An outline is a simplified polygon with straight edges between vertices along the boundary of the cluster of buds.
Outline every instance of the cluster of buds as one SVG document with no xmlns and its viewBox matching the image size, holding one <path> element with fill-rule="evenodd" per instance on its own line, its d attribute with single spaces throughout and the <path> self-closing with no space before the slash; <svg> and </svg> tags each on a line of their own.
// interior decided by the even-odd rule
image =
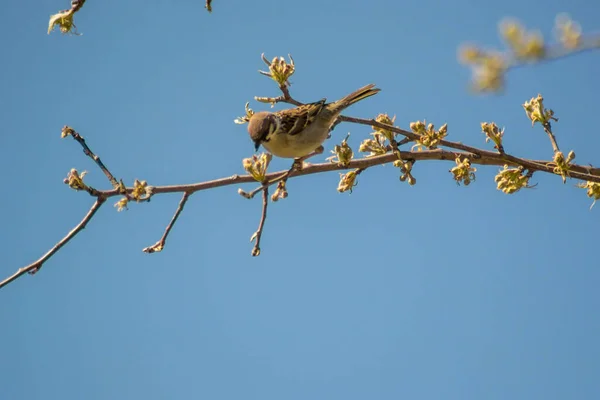
<svg viewBox="0 0 600 400">
<path fill-rule="evenodd" d="M 527 32 L 517 20 L 505 20 L 500 25 L 500 33 L 517 59 L 522 60 L 533 61 L 541 59 L 546 55 L 546 48 L 543 37 L 539 32 Z"/>
<path fill-rule="evenodd" d="M 472 71 L 472 87 L 475 91 L 482 92 L 494 92 L 503 88 L 505 74 L 508 68 L 507 62 L 502 54 L 497 52 L 490 52 L 479 49 L 473 46 L 465 46 L 460 50 L 459 57 L 462 63 L 470 66 Z"/>
<path fill-rule="evenodd" d="M 244 124 L 249 122 L 254 113 L 254 111 L 250 108 L 249 107 L 249 103 L 248 101 L 245 105 L 245 115 L 241 117 L 234 119 L 234 123 L 239 124 Z"/>
<path fill-rule="evenodd" d="M 59 30 L 64 34 L 71 33 L 76 35 L 80 35 L 76 31 L 76 27 L 73 21 L 74 14 L 79 11 L 85 2 L 85 0 L 72 0 L 70 9 L 60 11 L 60 12 L 51 16 L 49 21 L 48 32 L 49 35 L 55 27 L 59 27 Z"/>
<path fill-rule="evenodd" d="M 392 130 L 381 128 L 376 126 L 372 126 L 372 128 L 375 132 L 383 135 L 391 144 L 395 139 L 395 134 Z M 383 113 L 378 115 L 375 119 L 375 121 L 381 124 L 389 125 L 393 127 L 394 122 L 397 116 L 390 118 L 387 114 Z"/>
<path fill-rule="evenodd" d="M 581 28 L 579 24 L 571 20 L 569 16 L 565 14 L 561 14 L 557 16 L 555 26 L 555 34 L 560 43 L 567 49 L 572 50 L 579 48 L 582 42 L 582 33 Z"/>
<path fill-rule="evenodd" d="M 286 180 L 281 180 L 280 182 L 279 180 L 277 187 L 275 191 L 271 197 L 271 201 L 275 202 L 281 199 L 284 199 L 288 197 L 288 193 L 286 187 Z"/>
<path fill-rule="evenodd" d="M 63 181 L 66 184 L 71 188 L 78 191 L 83 190 L 89 191 L 89 187 L 83 182 L 83 179 L 87 173 L 87 170 L 80 173 L 74 168 L 70 170 L 67 176 Z"/>
<path fill-rule="evenodd" d="M 121 179 L 118 186 L 119 192 L 123 194 L 123 197 L 117 201 L 114 205 L 117 209 L 118 212 L 128 209 L 128 203 L 131 201 L 141 202 L 144 201 L 149 201 L 153 193 L 154 187 L 149 185 L 148 185 L 147 181 L 135 179 L 133 187 L 130 194 L 127 194 L 127 189 L 125 185 Z"/>
<path fill-rule="evenodd" d="M 575 159 L 575 155 L 574 151 L 570 151 L 565 159 L 564 155 L 560 150 L 554 154 L 554 158 L 552 163 L 549 163 L 554 166 L 553 171 L 554 173 L 561 176 L 564 184 L 566 181 L 566 177 L 569 176 L 569 172 L 571 168 L 571 162 Z"/>
<path fill-rule="evenodd" d="M 593 198 L 593 202 L 591 206 L 590 205 L 590 209 L 594 206 L 595 202 L 600 199 L 600 183 L 588 181 L 587 182 L 578 184 L 577 187 L 587 189 L 587 196 L 591 198 Z"/>
<path fill-rule="evenodd" d="M 510 168 L 509 169 L 508 165 L 504 165 L 504 169 L 500 170 L 500 172 L 495 177 L 495 182 L 497 182 L 497 189 L 507 194 L 511 194 L 516 192 L 523 188 L 528 187 L 528 182 L 530 177 L 528 174 L 524 174 L 524 167 Z"/>
<path fill-rule="evenodd" d="M 331 152 L 333 156 L 327 158 L 327 160 L 333 163 L 337 163 L 340 166 L 345 167 L 349 164 L 352 159 L 354 155 L 352 148 L 348 145 L 347 141 L 350 135 L 349 133 L 346 138 L 342 141 L 340 145 L 335 145 L 333 150 Z"/>
<path fill-rule="evenodd" d="M 244 170 L 250 174 L 255 180 L 261 183 L 264 182 L 268 166 L 273 156 L 269 153 L 262 153 L 258 156 L 254 155 L 250 158 L 243 159 L 243 166 Z"/>
<path fill-rule="evenodd" d="M 372 138 L 363 140 L 359 147 L 359 152 L 368 153 L 367 157 L 385 154 L 388 150 L 385 142 L 386 138 L 378 132 L 374 132 L 370 134 L 374 137 Z"/>
<path fill-rule="evenodd" d="M 139 202 L 147 200 L 152 196 L 153 187 L 148 185 L 146 180 L 141 181 L 135 178 L 134 182 L 134 186 L 130 196 L 133 199 Z"/>
<path fill-rule="evenodd" d="M 453 173 L 453 177 L 459 186 L 462 181 L 466 187 L 473 181 L 475 181 L 475 176 L 476 168 L 471 167 L 471 163 L 469 159 L 465 157 L 461 162 L 460 156 L 455 159 L 456 166 L 452 168 L 449 172 Z"/>
<path fill-rule="evenodd" d="M 545 109 L 543 103 L 543 98 L 541 94 L 538 94 L 538 96 L 531 99 L 523 104 L 523 108 L 525 109 L 527 116 L 532 122 L 532 126 L 537 122 L 544 126 L 546 126 L 551 120 L 558 121 L 558 119 L 554 117 L 554 111 L 550 109 Z"/>
<path fill-rule="evenodd" d="M 503 88 L 505 74 L 510 65 L 519 62 L 528 62 L 541 60 L 547 56 L 548 50 L 543 37 L 540 32 L 528 31 L 518 22 L 514 20 L 505 20 L 500 24 L 499 30 L 510 51 L 509 55 L 499 51 L 486 51 L 471 45 L 463 47 L 458 54 L 461 62 L 471 67 L 473 74 L 473 88 L 477 91 L 489 91 L 494 92 Z M 564 48 L 571 51 L 580 48 L 582 44 L 582 35 L 580 26 L 574 22 L 566 15 L 562 14 L 557 17 L 555 25 L 555 35 Z"/>
<path fill-rule="evenodd" d="M 279 86 L 283 88 L 290 86 L 288 79 L 294 74 L 295 70 L 295 66 L 293 58 L 288 54 L 290 61 L 289 63 L 285 61 L 284 57 L 274 57 L 272 61 L 268 61 L 263 53 L 261 56 L 262 60 L 265 62 L 269 69 L 269 72 L 259 71 L 259 73 L 269 77 L 279 84 Z"/>
<path fill-rule="evenodd" d="M 416 145 L 413 145 L 412 150 L 416 147 L 418 152 L 425 148 L 430 149 L 435 149 L 441 140 L 443 140 L 447 135 L 447 124 L 445 124 L 438 129 L 440 130 L 435 130 L 434 124 L 430 123 L 426 126 L 424 121 L 419 121 L 415 122 L 411 122 L 410 127 L 411 131 L 419 136 L 419 138 L 415 140 Z"/>
<path fill-rule="evenodd" d="M 403 182 L 407 181 L 411 186 L 416 184 L 416 178 L 412 174 L 412 169 L 414 162 L 412 161 L 406 161 L 399 159 L 393 162 L 394 167 L 400 168 L 402 174 L 399 179 Z"/>
<path fill-rule="evenodd" d="M 61 138 L 64 138 L 72 135 L 75 131 L 73 128 L 66 125 L 62 128 L 61 133 Z"/>
<path fill-rule="evenodd" d="M 362 172 L 362 169 L 355 169 L 344 174 L 340 174 L 340 181 L 337 188 L 338 192 L 342 193 L 348 191 L 352 193 L 353 188 L 357 185 L 356 177 Z"/>
<path fill-rule="evenodd" d="M 492 122 L 491 123 L 483 122 L 481 125 L 482 132 L 486 135 L 486 143 L 490 141 L 494 142 L 494 146 L 500 153 L 504 153 L 504 149 L 502 143 L 503 136 L 504 132 L 504 129 L 500 130 L 496 124 Z"/>
</svg>

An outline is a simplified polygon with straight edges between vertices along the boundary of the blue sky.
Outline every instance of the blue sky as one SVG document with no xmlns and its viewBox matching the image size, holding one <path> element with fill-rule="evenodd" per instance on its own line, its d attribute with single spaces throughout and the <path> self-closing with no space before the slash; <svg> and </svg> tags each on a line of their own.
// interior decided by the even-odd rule
<svg viewBox="0 0 600 400">
<path fill-rule="evenodd" d="M 564 186 L 559 177 L 534 175 L 537 188 L 509 196 L 496 190 L 493 178 L 498 168 L 479 168 L 475 184 L 459 188 L 448 173 L 451 163 L 433 162 L 415 164 L 416 187 L 399 183 L 397 170 L 388 166 L 365 171 L 352 195 L 336 193 L 338 173 L 293 179 L 288 185 L 290 197 L 270 207 L 260 258 L 251 258 L 249 239 L 259 221 L 260 199 L 244 200 L 233 186 L 196 194 L 190 199 L 162 254 L 146 255 L 140 250 L 158 240 L 179 201 L 179 195 L 164 195 L 119 214 L 107 203 L 88 227 L 33 277 L 25 276 L 0 291 L 0 385 L 4 399 L 392 399 L 595 399 L 600 397 L 597 234 L 600 209 L 589 210 L 591 200 L 570 181 Z M 549 159 L 553 151 L 541 128 L 532 129 L 520 104 L 541 92 L 560 119 L 554 126 L 561 148 L 576 151 L 579 164 L 599 163 L 597 124 L 598 52 L 511 72 L 506 92 L 500 96 L 474 96 L 466 90 L 470 72 L 456 62 L 456 48 L 465 41 L 498 47 L 497 21 L 510 15 L 550 35 L 556 13 L 567 12 L 588 31 L 599 29 L 600 7 L 591 1 L 416 2 L 307 0 L 303 2 L 215 0 L 213 15 L 206 14 L 202 1 L 89 1 L 74 20 L 83 36 L 45 35 L 48 15 L 69 6 L 67 1 L 45 0 L 37 2 L 6 2 L 0 40 L 4 55 L 0 65 L 0 173 L 2 177 L 0 267 L 2 278 L 39 257 L 77 223 L 93 202 L 86 194 L 73 192 L 61 182 L 71 167 L 89 171 L 86 182 L 103 189 L 110 184 L 72 139 L 60 140 L 60 129 L 66 123 L 79 131 L 116 176 L 131 184 L 136 177 L 157 185 L 196 182 L 243 172 L 240 161 L 254 151 L 244 128 L 232 122 L 254 96 L 278 96 L 276 85 L 255 71 L 265 68 L 259 57 L 292 54 L 297 64 L 291 93 L 301 101 L 338 98 L 367 83 L 376 83 L 383 92 L 348 109 L 351 116 L 371 117 L 381 112 L 396 114 L 400 127 L 420 119 L 449 126 L 449 139 L 487 148 L 478 125 L 486 120 L 506 127 L 505 149 L 514 155 Z M 353 147 L 370 133 L 367 127 L 342 124 L 333 132 L 336 143 L 350 131 Z M 274 161 L 273 168 L 284 168 L 289 162 Z M 252 101 L 255 111 L 268 108 Z"/>
</svg>

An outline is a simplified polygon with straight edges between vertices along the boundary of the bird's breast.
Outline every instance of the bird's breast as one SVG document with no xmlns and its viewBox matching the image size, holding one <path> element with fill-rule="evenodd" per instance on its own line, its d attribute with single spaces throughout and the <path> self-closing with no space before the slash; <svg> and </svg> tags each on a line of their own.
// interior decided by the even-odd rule
<svg viewBox="0 0 600 400">
<path fill-rule="evenodd" d="M 323 144 L 327 137 L 329 132 L 330 123 L 328 121 L 316 120 L 302 131 L 294 135 L 290 135 L 283 132 L 276 133 L 270 136 L 269 140 L 263 143 L 263 147 L 275 156 L 285 158 L 294 158 L 306 156 Z"/>
</svg>

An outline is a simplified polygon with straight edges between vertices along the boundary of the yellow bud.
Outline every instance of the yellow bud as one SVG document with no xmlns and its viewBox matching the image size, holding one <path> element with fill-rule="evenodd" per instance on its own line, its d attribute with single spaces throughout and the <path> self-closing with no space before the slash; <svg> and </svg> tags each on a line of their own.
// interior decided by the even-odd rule
<svg viewBox="0 0 600 400">
<path fill-rule="evenodd" d="M 137 201 L 139 201 L 143 199 L 144 195 L 146 195 L 147 183 L 146 181 L 140 181 L 137 179 L 135 179 L 133 189 L 131 193 L 131 197 Z"/>
<path fill-rule="evenodd" d="M 122 197 L 120 200 L 115 203 L 114 207 L 116 207 L 118 212 L 129 209 L 128 208 L 128 203 L 129 201 L 127 197 Z"/>
<path fill-rule="evenodd" d="M 587 196 L 591 198 L 593 198 L 593 202 L 589 209 L 591 209 L 594 205 L 597 200 L 600 199 L 600 183 L 588 181 L 587 182 L 578 184 L 577 187 L 587 189 Z"/>
<path fill-rule="evenodd" d="M 64 138 L 71 135 L 75 132 L 73 128 L 70 127 L 65 125 L 62 129 L 61 132 L 61 138 Z"/>
<path fill-rule="evenodd" d="M 352 190 L 356 185 L 356 179 L 358 175 L 359 169 L 350 171 L 345 174 L 340 174 L 340 181 L 337 189 L 340 193 L 348 191 L 352 194 Z"/>
<path fill-rule="evenodd" d="M 459 59 L 462 63 L 467 64 L 474 64 L 479 60 L 481 56 L 481 52 L 477 47 L 473 46 L 465 46 L 459 50 Z"/>
<path fill-rule="evenodd" d="M 438 133 L 442 136 L 446 136 L 447 134 L 448 126 L 447 128 L 447 123 L 446 123 L 442 125 L 438 131 Z"/>
<path fill-rule="evenodd" d="M 570 19 L 569 15 L 563 14 L 557 16 L 556 20 L 555 31 L 557 37 L 562 44 L 565 48 L 570 50 L 574 50 L 580 47 L 582 42 L 582 36 L 581 29 L 580 25 Z"/>
</svg>

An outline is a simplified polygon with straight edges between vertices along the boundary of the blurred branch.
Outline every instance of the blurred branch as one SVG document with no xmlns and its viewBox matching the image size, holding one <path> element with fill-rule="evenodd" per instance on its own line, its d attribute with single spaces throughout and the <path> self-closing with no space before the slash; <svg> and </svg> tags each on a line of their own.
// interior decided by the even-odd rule
<svg viewBox="0 0 600 400">
<path fill-rule="evenodd" d="M 527 30 L 519 21 L 512 19 L 506 19 L 499 24 L 499 32 L 506 45 L 506 49 L 486 50 L 474 45 L 464 45 L 459 51 L 459 60 L 464 64 L 470 67 L 472 71 L 472 89 L 477 92 L 499 92 L 504 89 L 507 71 L 520 67 L 552 61 L 592 50 L 600 49 L 600 33 L 588 33 L 584 35 L 579 24 L 574 21 L 566 14 L 559 14 L 556 19 L 554 30 L 556 42 L 548 43 L 540 32 L 535 30 Z"/>
</svg>

